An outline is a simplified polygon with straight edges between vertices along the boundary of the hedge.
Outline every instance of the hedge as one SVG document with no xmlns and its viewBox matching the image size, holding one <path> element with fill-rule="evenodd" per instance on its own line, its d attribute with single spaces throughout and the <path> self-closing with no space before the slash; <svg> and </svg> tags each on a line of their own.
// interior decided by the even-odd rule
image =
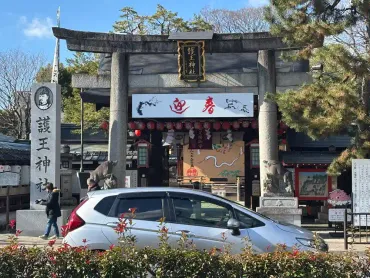
<svg viewBox="0 0 370 278">
<path fill-rule="evenodd" d="M 190 240 L 185 235 L 180 239 L 178 248 L 171 248 L 167 243 L 168 238 L 167 229 L 160 221 L 158 234 L 161 243 L 156 249 L 152 248 L 139 249 L 135 247 L 135 238 L 131 233 L 127 226 L 132 224 L 132 220 L 120 218 L 120 222 L 115 229 L 120 235 L 120 246 L 111 246 L 109 251 L 95 252 L 88 249 L 88 240 L 84 240 L 79 248 L 73 248 L 65 244 L 59 247 L 55 247 L 55 240 L 50 240 L 45 247 L 41 248 L 36 247 L 26 248 L 18 243 L 18 237 L 21 231 L 9 237 L 9 244 L 0 250 L 0 278 L 27 277 L 64 277 L 90 277 L 177 277 L 254 277 L 258 278 L 289 277 L 320 277 L 324 278 L 339 277 L 370 277 L 370 252 L 366 252 L 365 256 L 360 256 L 353 253 L 345 253 L 341 254 L 325 253 L 301 252 L 297 249 L 288 252 L 284 246 L 280 246 L 273 252 L 258 255 L 252 253 L 248 240 L 242 253 L 238 255 L 230 255 L 230 246 L 225 245 L 223 250 L 197 251 Z"/>
</svg>

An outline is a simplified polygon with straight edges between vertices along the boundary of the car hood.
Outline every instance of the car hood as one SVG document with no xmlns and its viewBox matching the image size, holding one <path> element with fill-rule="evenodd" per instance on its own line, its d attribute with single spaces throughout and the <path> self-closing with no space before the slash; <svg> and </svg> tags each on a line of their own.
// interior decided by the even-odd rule
<svg viewBox="0 0 370 278">
<path fill-rule="evenodd" d="M 286 232 L 292 233 L 299 236 L 300 237 L 309 239 L 314 237 L 314 233 L 308 230 L 301 227 L 295 225 L 282 222 L 276 222 L 276 226 L 280 229 Z"/>
</svg>

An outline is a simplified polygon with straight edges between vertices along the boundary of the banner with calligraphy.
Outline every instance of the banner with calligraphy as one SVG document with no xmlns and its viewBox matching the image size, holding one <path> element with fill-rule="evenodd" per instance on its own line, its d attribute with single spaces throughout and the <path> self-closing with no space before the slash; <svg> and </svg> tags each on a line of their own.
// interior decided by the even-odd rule
<svg viewBox="0 0 370 278">
<path fill-rule="evenodd" d="M 61 93 L 61 86 L 55 83 L 44 83 L 40 84 L 34 84 L 32 88 L 31 103 L 31 174 L 30 197 L 30 202 L 31 208 L 39 208 L 35 203 L 35 199 L 46 199 L 45 184 L 49 182 L 53 183 L 56 187 L 60 188 L 60 167 L 61 123 L 60 125 L 61 117 L 61 101 L 60 97 Z"/>
<path fill-rule="evenodd" d="M 205 81 L 205 45 L 204 41 L 178 41 L 178 59 L 179 75 L 179 79 L 182 80 L 192 82 Z"/>
<path fill-rule="evenodd" d="M 200 93 L 196 94 L 193 93 L 189 94 L 133 94 L 132 99 L 132 117 L 135 118 L 227 118 L 254 117 L 254 97 L 253 93 Z"/>
<path fill-rule="evenodd" d="M 212 150 L 212 137 L 208 138 L 207 139 L 206 131 L 204 130 L 195 130 L 194 132 L 194 136 L 195 135 L 193 139 L 189 138 L 189 149 L 205 149 Z"/>
</svg>

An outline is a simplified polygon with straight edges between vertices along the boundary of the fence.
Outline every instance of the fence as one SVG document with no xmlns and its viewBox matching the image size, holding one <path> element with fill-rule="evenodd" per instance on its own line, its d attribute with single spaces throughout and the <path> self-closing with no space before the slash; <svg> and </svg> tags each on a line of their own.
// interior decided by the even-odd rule
<svg viewBox="0 0 370 278">
<path fill-rule="evenodd" d="M 351 237 L 352 241 L 349 243 L 354 244 L 370 244 L 369 237 L 369 228 L 368 224 L 370 224 L 370 213 L 350 213 L 344 210 L 344 221 L 343 225 L 344 231 L 344 246 L 345 250 L 348 250 L 348 238 Z M 350 221 L 347 220 L 350 215 Z M 352 224 L 349 225 L 349 221 Z M 358 219 L 355 218 L 358 217 Z"/>
</svg>

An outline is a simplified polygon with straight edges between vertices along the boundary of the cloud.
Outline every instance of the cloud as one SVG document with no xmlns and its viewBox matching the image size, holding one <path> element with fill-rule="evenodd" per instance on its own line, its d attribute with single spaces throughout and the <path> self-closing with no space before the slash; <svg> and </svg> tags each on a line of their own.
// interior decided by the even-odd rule
<svg viewBox="0 0 370 278">
<path fill-rule="evenodd" d="M 52 29 L 53 25 L 52 19 L 48 17 L 44 19 L 34 18 L 30 21 L 25 16 L 21 16 L 19 20 L 20 23 L 23 27 L 23 33 L 28 37 L 45 38 L 49 38 L 53 37 Z"/>
<path fill-rule="evenodd" d="M 248 6 L 251 7 L 259 7 L 266 6 L 271 2 L 268 0 L 249 0 L 247 3 Z"/>
</svg>

